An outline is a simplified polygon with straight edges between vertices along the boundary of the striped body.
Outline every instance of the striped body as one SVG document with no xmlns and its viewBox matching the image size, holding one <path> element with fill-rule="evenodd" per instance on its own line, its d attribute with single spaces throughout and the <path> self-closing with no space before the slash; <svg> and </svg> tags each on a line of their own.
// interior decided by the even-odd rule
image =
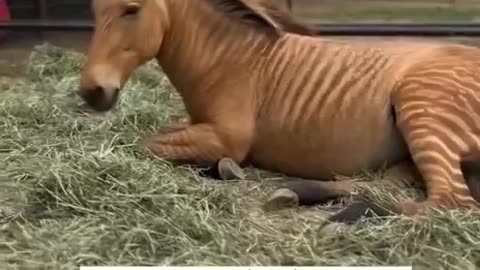
<svg viewBox="0 0 480 270">
<path fill-rule="evenodd" d="M 396 81 L 394 72 L 402 67 L 398 56 L 370 45 L 344 43 L 300 36 L 289 36 L 272 51 L 272 55 L 265 67 L 266 71 L 258 74 L 270 74 L 271 77 L 261 76 L 269 83 L 264 89 L 260 89 L 260 104 L 257 127 L 257 138 L 252 154 L 253 161 L 261 166 L 309 178 L 329 178 L 333 172 L 348 175 L 363 169 L 376 169 L 381 166 L 395 163 L 407 157 L 407 150 L 399 131 L 395 126 L 390 95 Z M 296 76 L 284 76 L 289 73 Z"/>
<path fill-rule="evenodd" d="M 111 18 L 102 18 L 110 11 L 121 10 L 123 1 L 116 0 L 94 0 L 96 13 L 97 27 L 82 80 L 83 97 L 93 105 L 99 104 L 96 91 L 117 80 L 120 88 L 136 65 L 154 57 L 183 99 L 191 121 L 169 133 L 156 136 L 146 142 L 146 147 L 160 157 L 197 163 L 213 163 L 226 156 L 237 162 L 301 177 L 328 180 L 336 173 L 347 175 L 397 164 L 412 159 L 426 186 L 428 198 L 425 203 L 406 203 L 401 207 L 404 213 L 415 213 L 427 206 L 478 208 L 480 204 L 473 199 L 461 170 L 462 156 L 476 154 L 480 148 L 478 129 L 480 109 L 480 49 L 460 45 L 420 42 L 355 42 L 337 41 L 291 33 L 285 29 L 300 29 L 281 16 L 275 18 L 262 9 L 263 0 L 175 0 L 135 1 L 134 7 L 143 11 L 137 21 L 131 19 L 122 23 L 138 22 L 131 32 L 124 32 L 124 41 L 116 43 L 120 35 L 109 35 Z M 124 68 L 109 74 L 121 74 L 116 78 L 108 77 L 106 70 L 114 70 Z M 134 53 L 123 54 L 125 48 L 137 48 Z M 139 22 L 146 22 L 148 17 L 153 26 L 149 28 Z"/>
<path fill-rule="evenodd" d="M 461 74 L 452 73 L 455 68 L 466 64 L 473 73 L 477 68 L 471 64 L 475 57 L 480 59 L 480 50 L 468 46 L 421 42 L 345 42 L 293 34 L 286 34 L 267 49 L 262 48 L 266 41 L 254 31 L 245 27 L 242 41 L 228 37 L 234 36 L 231 26 L 205 27 L 206 22 L 191 21 L 191 31 L 181 32 L 190 49 L 180 50 L 181 54 L 172 52 L 167 54 L 173 60 L 159 62 L 183 97 L 193 123 L 211 121 L 219 115 L 236 124 L 231 132 L 243 132 L 251 128 L 251 138 L 235 153 L 222 155 L 233 156 L 236 161 L 295 176 L 329 181 L 334 173 L 348 175 L 367 170 L 373 170 L 405 161 L 419 152 L 419 161 L 415 163 L 428 187 L 433 183 L 443 191 L 442 185 L 458 183 L 459 187 L 447 188 L 447 192 L 433 191 L 441 194 L 435 205 L 477 207 L 478 203 L 471 199 L 468 188 L 460 172 L 460 155 L 480 146 L 470 144 L 460 151 L 454 150 L 456 156 L 446 164 L 444 158 L 430 157 L 428 151 L 437 151 L 440 146 L 412 149 L 411 140 L 419 130 L 410 128 L 408 124 L 401 125 L 412 109 L 419 109 L 409 104 L 410 96 L 423 91 L 429 91 L 423 97 L 425 105 L 431 108 L 436 105 L 435 97 L 446 91 L 460 93 L 458 88 L 446 89 L 436 86 L 432 89 L 424 89 L 421 84 L 408 82 L 418 80 L 443 80 L 452 81 Z M 458 120 L 467 119 L 480 111 L 465 111 L 466 107 L 459 111 L 441 110 L 445 113 L 455 113 Z M 437 136 L 438 130 L 430 130 L 417 139 L 419 145 L 433 139 L 425 135 Z M 474 88 L 463 96 L 468 101 L 477 95 Z M 229 82 L 228 87 L 219 87 L 214 84 L 218 82 Z M 191 66 L 190 59 L 196 59 L 196 65 L 205 68 L 201 69 Z M 443 130 L 449 134 L 441 137 L 448 137 L 459 130 Z M 205 89 L 216 92 L 205 97 Z M 263 58 L 258 58 L 258 51 L 263 51 Z M 446 143 L 443 138 L 438 142 L 442 145 Z M 223 70 L 232 70 L 233 76 Z M 211 20 L 212 24 L 219 25 L 215 20 Z M 455 168 L 445 172 L 445 168 Z M 418 74 L 416 70 L 425 70 Z M 439 100 L 439 104 L 448 100 Z"/>
<path fill-rule="evenodd" d="M 261 89 L 257 119 L 257 131 L 251 158 L 256 165 L 302 177 L 330 179 L 333 172 L 347 175 L 368 169 L 377 169 L 407 160 L 411 156 L 425 179 L 431 200 L 437 199 L 440 205 L 453 206 L 478 207 L 478 203 L 471 197 L 460 168 L 461 157 L 480 150 L 480 124 L 480 50 L 462 45 L 388 42 L 366 43 L 346 43 L 292 35 L 279 44 L 271 53 L 265 72 L 260 72 L 262 80 L 268 81 L 268 85 Z M 289 77 L 284 74 L 297 74 Z"/>
</svg>

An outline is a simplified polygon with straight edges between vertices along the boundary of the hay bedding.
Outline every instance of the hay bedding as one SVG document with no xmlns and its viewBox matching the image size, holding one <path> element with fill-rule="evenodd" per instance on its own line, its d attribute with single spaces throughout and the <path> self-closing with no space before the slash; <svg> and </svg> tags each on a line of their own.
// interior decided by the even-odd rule
<svg viewBox="0 0 480 270">
<path fill-rule="evenodd" d="M 186 167 L 175 168 L 166 162 L 147 156 L 137 144 L 140 136 L 158 131 L 168 118 L 183 111 L 180 99 L 166 79 L 152 63 L 141 68 L 130 81 L 115 112 L 95 117 L 82 113 L 79 108 L 80 101 L 74 94 L 82 61 L 82 55 L 46 45 L 36 48 L 31 57 L 25 78 L 21 80 L 1 79 L 0 84 L 0 219 L 0 269 L 78 269 L 79 265 L 383 265 L 415 265 L 415 269 L 474 269 L 480 265 L 480 215 L 465 213 L 438 214 L 431 218 L 419 217 L 415 219 L 397 217 L 382 221 L 365 221 L 350 227 L 321 227 L 325 211 L 331 206 L 266 213 L 259 207 L 272 188 L 267 181 L 221 182 L 199 177 L 196 172 Z M 364 196 L 388 203 L 416 193 L 399 191 L 382 184 L 358 186 Z M 249 169 L 249 174 L 255 179 L 268 173 Z M 361 176 L 368 180 L 379 176 Z"/>
</svg>

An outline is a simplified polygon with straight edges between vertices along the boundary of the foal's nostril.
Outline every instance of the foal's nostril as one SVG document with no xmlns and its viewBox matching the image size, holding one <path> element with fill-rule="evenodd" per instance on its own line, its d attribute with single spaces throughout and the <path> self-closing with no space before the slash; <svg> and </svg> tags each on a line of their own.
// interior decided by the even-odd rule
<svg viewBox="0 0 480 270">
<path fill-rule="evenodd" d="M 88 89 L 80 89 L 79 94 L 89 106 L 99 111 L 105 111 L 111 109 L 116 101 L 118 95 L 119 89 L 115 88 L 111 89 L 106 89 L 97 85 L 96 87 Z"/>
<path fill-rule="evenodd" d="M 89 105 L 94 106 L 94 104 L 98 103 L 103 101 L 103 88 L 98 86 L 90 89 L 83 89 L 79 91 L 79 94 Z"/>
<path fill-rule="evenodd" d="M 112 97 L 115 101 L 117 99 L 119 92 L 120 89 L 118 88 L 114 88 L 112 91 Z"/>
<path fill-rule="evenodd" d="M 99 100 L 103 100 L 104 98 L 104 89 L 102 87 L 98 86 L 91 90 L 91 94 L 89 95 L 91 99 L 98 101 Z"/>
</svg>

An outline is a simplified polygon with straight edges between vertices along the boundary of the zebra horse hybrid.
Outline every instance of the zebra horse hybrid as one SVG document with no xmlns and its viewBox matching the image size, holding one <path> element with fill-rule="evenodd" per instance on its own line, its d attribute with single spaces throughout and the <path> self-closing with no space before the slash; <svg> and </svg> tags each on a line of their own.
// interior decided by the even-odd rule
<svg viewBox="0 0 480 270">
<path fill-rule="evenodd" d="M 409 215 L 427 213 L 430 208 L 453 209 L 479 209 L 478 186 L 471 189 L 464 165 L 480 151 L 480 49 L 463 45 L 422 42 L 355 42 L 337 41 L 308 35 L 289 16 L 269 7 L 267 0 L 92 0 L 95 22 L 95 29 L 81 77 L 79 94 L 94 110 L 105 111 L 112 108 L 130 75 L 136 68 L 155 58 L 183 99 L 189 118 L 188 123 L 181 123 L 171 130 L 146 139 L 143 144 L 155 155 L 173 161 L 213 165 L 225 157 L 242 166 L 249 165 L 300 178 L 319 180 L 305 180 L 309 198 L 313 200 L 327 196 L 348 193 L 348 188 L 341 188 L 341 182 L 332 181 L 335 174 L 349 175 L 365 170 L 399 166 L 410 162 L 418 172 L 425 187 L 427 198 L 423 201 L 405 201 L 396 206 L 398 213 Z"/>
</svg>

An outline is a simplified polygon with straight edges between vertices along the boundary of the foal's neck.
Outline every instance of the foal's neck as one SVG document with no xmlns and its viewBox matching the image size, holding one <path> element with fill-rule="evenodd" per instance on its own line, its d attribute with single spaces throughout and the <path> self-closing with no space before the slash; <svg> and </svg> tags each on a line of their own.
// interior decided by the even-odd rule
<svg viewBox="0 0 480 270">
<path fill-rule="evenodd" d="M 236 76 L 228 70 L 235 66 L 235 70 L 244 69 L 250 69 L 256 65 L 260 57 L 257 56 L 272 44 L 271 38 L 253 27 L 244 24 L 222 14 L 213 7 L 205 0 L 175 0 L 170 3 L 171 22 L 157 59 L 172 83 L 184 98 L 194 92 L 198 94 L 208 90 L 208 82 L 221 79 L 227 76 Z"/>
</svg>

